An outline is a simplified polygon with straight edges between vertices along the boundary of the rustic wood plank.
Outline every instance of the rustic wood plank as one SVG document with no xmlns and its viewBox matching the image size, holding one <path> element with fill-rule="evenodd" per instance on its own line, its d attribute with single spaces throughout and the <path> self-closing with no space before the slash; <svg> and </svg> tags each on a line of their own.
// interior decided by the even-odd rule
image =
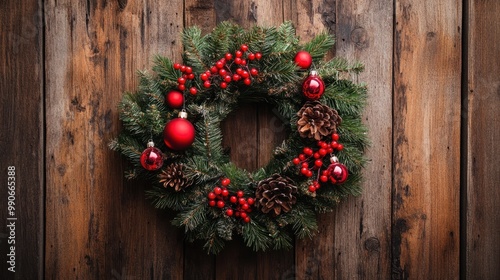
<svg viewBox="0 0 500 280">
<path fill-rule="evenodd" d="M 500 3 L 496 1 L 467 1 L 468 11 L 468 29 L 467 52 L 468 80 L 466 86 L 465 99 L 468 110 L 463 112 L 463 116 L 466 120 L 466 139 L 467 143 L 466 160 L 466 216 L 465 224 L 466 235 L 463 239 L 465 243 L 465 279 L 500 279 L 500 247 L 497 242 L 500 238 L 500 211 L 497 204 L 500 199 L 500 190 L 498 186 L 500 179 L 500 148 L 498 144 L 500 137 L 500 65 L 498 61 L 500 54 L 500 24 L 497 19 L 500 12 Z"/>
<path fill-rule="evenodd" d="M 43 278 L 43 247 L 44 233 L 43 229 L 44 197 L 44 152 L 43 85 L 43 35 L 42 28 L 43 22 L 42 1 L 1 1 L 0 6 L 0 24 L 2 32 L 0 32 L 0 142 L 0 180 L 2 185 L 0 197 L 0 279 L 14 279 Z M 12 213 L 8 210 L 8 201 L 15 203 Z M 9 175 L 9 166 L 13 166 L 15 170 Z M 13 222 L 15 227 L 6 227 Z M 14 217 L 18 220 L 6 220 Z M 12 267 L 15 272 L 8 271 Z M 8 265 L 9 260 L 15 261 Z"/>
<path fill-rule="evenodd" d="M 46 25 L 47 139 L 46 262 L 45 277 L 51 279 L 87 279 L 136 277 L 140 279 L 157 278 L 181 279 L 183 271 L 182 266 L 171 266 L 182 261 L 182 242 L 178 242 L 181 233 L 170 226 L 166 217 L 144 200 L 144 186 L 137 183 L 124 183 L 120 156 L 107 148 L 108 142 L 118 134 L 120 125 L 116 106 L 124 90 L 133 91 L 137 85 L 136 70 L 150 68 L 153 54 L 159 53 L 179 60 L 181 47 L 179 39 L 183 18 L 182 1 L 172 1 L 166 6 L 163 1 L 150 1 L 146 4 L 123 1 L 68 1 L 46 1 Z"/>
<path fill-rule="evenodd" d="M 396 22 L 394 58 L 394 111 L 393 165 L 394 171 L 392 237 L 392 246 L 393 278 L 400 279 L 414 278 L 429 279 L 457 279 L 459 275 L 459 222 L 460 158 L 460 115 L 461 49 L 461 1 L 453 0 L 434 2 L 426 2 L 400 0 L 396 2 Z"/>
<path fill-rule="evenodd" d="M 368 99 L 364 115 L 364 122 L 369 130 L 368 135 L 373 144 L 366 152 L 366 156 L 370 160 L 364 172 L 363 194 L 358 198 L 351 198 L 337 208 L 337 214 L 335 218 L 335 270 L 334 274 L 336 279 L 351 279 L 355 278 L 370 279 L 390 279 L 390 230 L 388 226 L 391 222 L 391 203 L 392 129 L 392 83 L 393 5 L 393 0 L 376 1 L 364 0 L 355 1 L 341 1 L 337 3 L 336 36 L 336 55 L 354 61 L 361 61 L 365 66 L 365 71 L 358 77 L 351 77 L 361 82 L 366 83 L 368 88 Z"/>
</svg>

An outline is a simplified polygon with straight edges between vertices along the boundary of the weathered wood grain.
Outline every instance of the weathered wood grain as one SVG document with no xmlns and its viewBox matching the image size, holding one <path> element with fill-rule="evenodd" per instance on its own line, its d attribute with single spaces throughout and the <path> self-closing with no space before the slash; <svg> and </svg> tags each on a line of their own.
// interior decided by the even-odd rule
<svg viewBox="0 0 500 280">
<path fill-rule="evenodd" d="M 182 1 L 170 1 L 168 5 L 161 1 L 151 1 L 144 3 L 125 1 L 47 1 L 45 6 L 46 14 L 45 42 L 46 64 L 47 159 L 46 242 L 45 276 L 49 279 L 87 279 L 135 277 L 139 279 L 158 278 L 181 279 L 183 271 L 182 266 L 172 266 L 173 263 L 183 263 L 181 233 L 169 225 L 168 217 L 154 209 L 144 198 L 144 186 L 137 183 L 124 183 L 120 156 L 109 150 L 106 144 L 117 135 L 120 127 L 116 105 L 125 90 L 133 91 L 137 85 L 136 70 L 150 68 L 153 54 L 159 53 L 175 59 L 180 59 L 180 32 L 183 27 Z"/>
<path fill-rule="evenodd" d="M 2 186 L 0 192 L 0 279 L 15 279 L 43 278 L 43 249 L 44 177 L 43 173 L 44 159 L 43 74 L 43 34 L 42 30 L 43 16 L 42 1 L 1 1 L 0 6 L 0 133 L 0 181 Z M 6 262 L 11 260 L 12 250 L 15 254 L 15 274 L 7 269 L 12 266 Z M 8 180 L 8 166 L 15 167 L 14 180 Z M 8 200 L 15 203 L 12 216 L 8 210 Z M 16 226 L 14 231 L 6 227 L 12 223 Z M 7 220 L 7 218 L 17 218 L 17 220 Z"/>
<path fill-rule="evenodd" d="M 498 60 L 500 56 L 500 25 L 498 18 L 500 11 L 500 3 L 496 1 L 467 1 L 468 11 L 468 35 L 467 44 L 468 50 L 466 60 L 468 78 L 464 87 L 466 91 L 464 95 L 466 107 L 462 111 L 462 116 L 466 124 L 466 151 L 463 151 L 465 164 L 466 190 L 464 205 L 466 236 L 462 239 L 465 243 L 464 262 L 465 275 L 466 279 L 500 279 L 500 247 L 497 243 L 500 239 L 500 211 L 498 205 L 500 198 L 500 140 L 500 64 Z"/>
<path fill-rule="evenodd" d="M 352 198 L 338 206 L 335 221 L 335 270 L 334 274 L 336 279 L 390 279 L 390 273 L 390 226 L 391 221 L 392 145 L 392 80 L 393 8 L 392 1 L 387 0 L 382 1 L 358 0 L 356 1 L 338 1 L 336 12 L 336 55 L 346 58 L 350 61 L 361 61 L 365 66 L 365 71 L 358 77 L 351 77 L 357 81 L 366 83 L 368 90 L 368 99 L 364 114 L 364 122 L 367 126 L 369 138 L 373 144 L 365 153 L 369 161 L 364 172 L 363 194 L 358 198 Z"/>
<path fill-rule="evenodd" d="M 392 244 L 393 278 L 400 279 L 414 278 L 423 279 L 457 279 L 459 275 L 459 238 L 460 146 L 461 37 L 462 11 L 461 1 L 452 0 L 429 2 L 398 0 L 396 6 L 394 63 L 393 160 L 393 197 Z"/>
</svg>

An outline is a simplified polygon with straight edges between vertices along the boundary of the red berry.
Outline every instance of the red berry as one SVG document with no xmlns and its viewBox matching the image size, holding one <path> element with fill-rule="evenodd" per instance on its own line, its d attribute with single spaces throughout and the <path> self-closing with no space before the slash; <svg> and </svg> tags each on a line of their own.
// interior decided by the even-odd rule
<svg viewBox="0 0 500 280">
<path fill-rule="evenodd" d="M 192 87 L 190 88 L 190 92 L 192 95 L 196 95 L 197 93 L 197 89 L 194 87 Z"/>
<path fill-rule="evenodd" d="M 227 189 L 223 189 L 221 194 L 222 194 L 223 197 L 227 197 L 229 195 L 229 191 Z"/>
<path fill-rule="evenodd" d="M 309 170 L 308 170 L 306 174 L 304 175 L 307 177 L 312 177 L 313 176 L 313 172 Z"/>
<path fill-rule="evenodd" d="M 216 68 L 221 69 L 223 68 L 224 64 L 223 62 L 219 61 L 217 63 L 216 61 L 216 65 L 215 63 Z"/>
<path fill-rule="evenodd" d="M 221 81 L 220 86 L 222 89 L 226 89 L 227 87 L 227 83 L 226 82 L 222 82 Z"/>
<path fill-rule="evenodd" d="M 310 148 L 306 147 L 303 149 L 303 153 L 308 156 L 314 155 L 313 154 L 313 150 Z"/>
<path fill-rule="evenodd" d="M 244 211 L 245 210 L 249 209 L 249 207 L 250 207 L 248 203 L 243 204 L 241 207 Z"/>
<path fill-rule="evenodd" d="M 320 167 L 324 164 L 323 163 L 322 160 L 318 159 L 315 161 L 315 166 Z"/>
<path fill-rule="evenodd" d="M 179 83 L 178 88 L 180 91 L 184 91 L 186 88 L 184 84 L 180 84 Z"/>
<path fill-rule="evenodd" d="M 219 187 L 215 187 L 213 191 L 214 194 L 219 195 L 222 193 L 222 189 Z"/>
<path fill-rule="evenodd" d="M 233 216 L 234 211 L 232 210 L 234 209 L 227 209 L 226 211 L 226 215 L 230 217 Z"/>
<path fill-rule="evenodd" d="M 226 75 L 224 78 L 224 81 L 228 83 L 232 81 L 232 77 L 230 75 Z"/>
<path fill-rule="evenodd" d="M 342 144 L 338 144 L 337 150 L 339 151 L 343 150 L 344 146 Z"/>
<path fill-rule="evenodd" d="M 186 83 L 186 79 L 182 77 L 179 77 L 177 81 L 178 81 L 179 84 L 185 84 Z"/>
<path fill-rule="evenodd" d="M 220 69 L 218 73 L 219 73 L 220 76 L 224 77 L 227 73 L 228 72 L 224 69 Z"/>
<path fill-rule="evenodd" d="M 333 152 L 333 148 L 329 147 L 331 148 L 327 148 L 327 153 L 332 153 Z"/>
<path fill-rule="evenodd" d="M 247 57 L 249 60 L 254 60 L 255 58 L 255 54 L 251 53 L 249 53 Z"/>
<path fill-rule="evenodd" d="M 302 163 L 301 167 L 303 167 L 308 168 L 309 166 L 310 165 L 306 162 Z"/>
<path fill-rule="evenodd" d="M 305 167 L 302 167 L 301 170 L 301 174 L 306 175 L 308 173 L 309 169 Z"/>
<path fill-rule="evenodd" d="M 248 86 L 249 85 L 251 84 L 251 80 L 249 78 L 245 78 L 244 80 L 244 84 Z"/>
<path fill-rule="evenodd" d="M 242 197 L 244 196 L 244 192 L 240 190 L 241 191 L 237 191 L 237 197 L 241 198 Z"/>
<path fill-rule="evenodd" d="M 250 217 L 246 217 L 243 219 L 245 223 L 249 223 L 251 221 Z"/>
<path fill-rule="evenodd" d="M 209 202 L 209 206 L 214 207 L 216 204 L 215 200 L 210 200 Z"/>
<path fill-rule="evenodd" d="M 292 160 L 293 164 L 298 165 L 300 163 L 300 159 L 299 158 L 295 158 Z"/>
<path fill-rule="evenodd" d="M 209 80 L 208 79 L 208 75 L 205 73 L 204 73 L 200 75 L 200 79 L 203 81 Z"/>
<path fill-rule="evenodd" d="M 329 174 L 328 170 L 323 170 L 321 174 L 326 176 L 330 175 Z"/>
<path fill-rule="evenodd" d="M 249 216 L 248 215 L 248 214 L 244 212 L 240 212 L 240 217 L 243 219 Z"/>
<path fill-rule="evenodd" d="M 253 205 L 255 201 L 253 198 L 249 198 L 248 197 L 247 202 L 249 205 Z"/>
<path fill-rule="evenodd" d="M 225 59 L 229 61 L 230 60 L 232 59 L 232 54 L 230 53 L 226 53 L 225 55 Z"/>
<path fill-rule="evenodd" d="M 224 178 L 221 182 L 222 186 L 226 187 L 231 184 L 229 183 L 231 182 L 229 178 Z"/>
<path fill-rule="evenodd" d="M 258 70 L 254 68 L 253 67 L 250 71 L 250 74 L 253 76 L 257 76 L 258 74 Z"/>
<path fill-rule="evenodd" d="M 231 196 L 230 198 L 230 202 L 234 204 L 238 203 L 237 202 L 237 197 L 235 196 Z"/>
<path fill-rule="evenodd" d="M 317 152 L 313 154 L 313 157 L 316 159 L 318 159 L 322 156 Z"/>
<path fill-rule="evenodd" d="M 217 207 L 219 208 L 223 208 L 225 205 L 225 203 L 221 200 L 220 199 L 217 203 Z"/>
<path fill-rule="evenodd" d="M 185 73 L 187 74 L 191 74 L 192 72 L 192 67 L 189 67 L 189 66 L 185 68 Z"/>
<path fill-rule="evenodd" d="M 330 144 L 331 148 L 336 149 L 337 149 L 339 144 L 335 141 L 334 141 Z"/>
<path fill-rule="evenodd" d="M 236 57 L 234 61 L 234 63 L 238 65 L 241 64 L 242 60 L 240 57 Z"/>
<path fill-rule="evenodd" d="M 314 185 L 310 185 L 308 189 L 311 193 L 315 192 L 316 191 L 316 187 Z"/>
<path fill-rule="evenodd" d="M 324 142 L 321 142 L 320 145 L 321 148 L 326 149 L 329 147 L 328 143 Z"/>
<path fill-rule="evenodd" d="M 327 182 L 328 180 L 328 176 L 324 175 L 320 176 L 320 181 L 323 182 Z"/>
<path fill-rule="evenodd" d="M 246 52 L 248 50 L 248 46 L 244 44 L 242 44 L 240 48 L 242 52 Z"/>
<path fill-rule="evenodd" d="M 237 74 L 234 74 L 232 78 L 234 81 L 237 81 L 241 79 L 241 76 Z"/>
<path fill-rule="evenodd" d="M 332 137 L 332 140 L 337 141 L 339 140 L 339 135 L 337 133 L 333 133 L 331 137 Z"/>
<path fill-rule="evenodd" d="M 210 192 L 208 195 L 208 199 L 213 200 L 216 198 L 216 194 L 214 192 Z"/>
<path fill-rule="evenodd" d="M 187 77 L 189 80 L 193 80 L 195 77 L 196 76 L 192 73 L 187 76 Z"/>
<path fill-rule="evenodd" d="M 209 78 L 211 75 L 211 71 L 210 70 L 206 70 L 205 73 L 205 75 L 206 73 Z"/>
<path fill-rule="evenodd" d="M 239 50 L 235 52 L 236 59 L 237 58 L 241 58 L 243 54 L 243 52 Z"/>
<path fill-rule="evenodd" d="M 322 156 L 325 156 L 327 154 L 327 150 L 323 148 L 319 149 L 318 153 Z"/>
<path fill-rule="evenodd" d="M 262 58 L 262 54 L 260 52 L 256 52 L 258 53 L 255 53 L 255 57 L 258 61 L 259 60 Z"/>
<path fill-rule="evenodd" d="M 246 204 L 246 198 L 245 200 L 242 196 L 241 199 L 240 197 L 238 201 L 240 205 Z"/>
<path fill-rule="evenodd" d="M 208 80 L 204 82 L 203 86 L 206 88 L 210 88 L 211 85 L 210 80 L 209 82 Z"/>
<path fill-rule="evenodd" d="M 186 70 L 186 66 L 182 65 L 180 68 L 180 71 L 184 73 Z"/>
<path fill-rule="evenodd" d="M 218 72 L 218 68 L 216 66 L 212 66 L 210 69 L 210 71 L 212 74 L 216 74 Z"/>
<path fill-rule="evenodd" d="M 174 69 L 179 70 L 181 68 L 181 64 L 177 63 L 174 63 L 173 65 Z"/>
<path fill-rule="evenodd" d="M 247 61 L 243 59 L 241 61 L 241 65 L 246 65 L 247 63 Z"/>
<path fill-rule="evenodd" d="M 241 68 L 237 68 L 236 71 L 236 73 L 240 75 L 240 77 L 243 72 L 243 69 Z"/>
<path fill-rule="evenodd" d="M 241 75 L 243 78 L 248 78 L 249 77 L 249 73 L 247 71 L 243 71 Z"/>
<path fill-rule="evenodd" d="M 300 160 L 302 161 L 306 159 L 306 156 L 304 154 L 300 154 L 299 157 Z"/>
</svg>

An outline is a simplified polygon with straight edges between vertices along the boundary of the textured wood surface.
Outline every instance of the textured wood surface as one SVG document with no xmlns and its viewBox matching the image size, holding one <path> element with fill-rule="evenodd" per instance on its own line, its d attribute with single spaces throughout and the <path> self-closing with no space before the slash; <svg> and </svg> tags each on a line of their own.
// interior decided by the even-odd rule
<svg viewBox="0 0 500 280">
<path fill-rule="evenodd" d="M 396 4 L 394 64 L 393 159 L 393 196 L 392 247 L 393 277 L 397 279 L 417 278 L 422 279 L 457 279 L 459 275 L 459 235 L 460 153 L 461 38 L 462 21 L 461 2 L 454 0 L 427 2 L 399 0 Z"/>
<path fill-rule="evenodd" d="M 43 230 L 44 180 L 44 147 L 43 70 L 43 35 L 40 31 L 43 23 L 42 1 L 0 1 L 0 156 L 0 239 L 0 279 L 18 279 L 41 278 L 43 274 L 43 246 L 44 234 Z M 15 182 L 15 193 L 12 200 L 8 191 L 8 182 Z M 15 273 L 9 271 L 11 255 L 15 253 Z M 8 166 L 15 167 L 14 180 L 8 180 Z M 12 216 L 8 210 L 8 201 L 15 203 Z M 6 228 L 13 223 L 16 228 Z M 18 220 L 7 220 L 7 218 L 15 218 Z"/>
<path fill-rule="evenodd" d="M 497 18 L 500 13 L 500 1 L 468 1 L 468 38 L 467 43 L 468 49 L 466 61 L 468 68 L 464 100 L 464 104 L 468 110 L 462 110 L 462 115 L 466 124 L 466 133 L 467 144 L 463 159 L 466 164 L 465 201 L 465 251 L 464 269 L 467 279 L 492 279 L 500 277 L 500 247 L 497 243 L 500 239 L 500 211 L 498 205 L 500 198 L 500 94 L 500 23 Z"/>
<path fill-rule="evenodd" d="M 496 244 L 500 238 L 500 213 L 495 203 L 499 200 L 500 67 L 496 60 L 500 55 L 500 26 L 497 19 L 500 9 L 498 1 L 463 1 L 367 0 L 342 1 L 328 0 L 214 0 L 134 1 L 74 0 L 20 1 L 9 0 L 0 2 L 0 122 L 1 184 L 7 185 L 7 166 L 15 165 L 17 185 L 16 275 L 7 272 L 6 186 L 0 195 L 0 279 L 397 279 L 500 279 L 500 249 Z M 144 197 L 145 184 L 123 179 L 124 161 L 106 145 L 121 130 L 116 105 L 124 91 L 132 91 L 137 87 L 136 69 L 150 69 L 152 56 L 158 53 L 179 61 L 182 49 L 179 32 L 186 26 L 199 25 L 205 33 L 225 19 L 249 27 L 256 24 L 268 26 L 291 20 L 303 42 L 324 30 L 336 36 L 337 44 L 330 53 L 365 63 L 366 71 L 354 79 L 368 84 L 369 98 L 364 117 L 373 145 L 367 152 L 370 162 L 366 169 L 363 194 L 340 205 L 336 212 L 320 217 L 320 232 L 314 240 L 297 241 L 294 250 L 262 253 L 254 253 L 236 239 L 217 257 L 206 255 L 199 243 L 184 243 L 182 232 L 169 224 L 173 213 L 155 210 Z M 245 105 L 224 126 L 224 144 L 230 148 L 232 159 L 243 168 L 254 169 L 266 164 L 273 148 L 287 135 L 269 106 Z"/>
</svg>

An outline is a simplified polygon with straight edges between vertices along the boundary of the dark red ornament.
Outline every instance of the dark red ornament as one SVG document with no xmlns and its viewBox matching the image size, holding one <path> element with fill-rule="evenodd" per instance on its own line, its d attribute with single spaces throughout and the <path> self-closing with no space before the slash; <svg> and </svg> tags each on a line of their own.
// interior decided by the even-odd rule
<svg viewBox="0 0 500 280">
<path fill-rule="evenodd" d="M 195 129 L 192 123 L 187 120 L 187 114 L 185 111 L 181 111 L 178 118 L 172 120 L 167 123 L 164 129 L 164 141 L 167 146 L 171 149 L 176 150 L 183 150 L 191 146 L 194 141 L 195 137 Z"/>
<path fill-rule="evenodd" d="M 348 172 L 347 167 L 339 162 L 337 157 L 333 156 L 331 159 L 332 165 L 331 163 L 327 170 L 328 173 L 328 177 L 331 183 L 336 184 L 340 184 L 344 183 L 347 179 L 348 175 Z"/>
<path fill-rule="evenodd" d="M 172 90 L 166 94 L 166 104 L 170 107 L 174 109 L 182 108 L 182 107 L 184 103 L 184 97 L 182 93 L 176 90 Z"/>
<path fill-rule="evenodd" d="M 310 54 L 306 51 L 298 51 L 294 59 L 295 64 L 301 68 L 303 69 L 307 69 L 311 66 L 312 62 L 312 58 Z"/>
<path fill-rule="evenodd" d="M 163 153 L 159 149 L 154 147 L 154 142 L 150 141 L 149 143 L 148 141 L 147 147 L 141 154 L 140 158 L 140 162 L 141 164 L 146 170 L 153 171 L 157 170 L 162 167 L 163 163 Z"/>
<path fill-rule="evenodd" d="M 303 83 L 302 86 L 303 95 L 309 100 L 316 100 L 320 98 L 323 94 L 325 90 L 325 86 L 323 80 L 321 79 L 316 71 L 311 71 L 310 75 L 309 75 Z"/>
</svg>

